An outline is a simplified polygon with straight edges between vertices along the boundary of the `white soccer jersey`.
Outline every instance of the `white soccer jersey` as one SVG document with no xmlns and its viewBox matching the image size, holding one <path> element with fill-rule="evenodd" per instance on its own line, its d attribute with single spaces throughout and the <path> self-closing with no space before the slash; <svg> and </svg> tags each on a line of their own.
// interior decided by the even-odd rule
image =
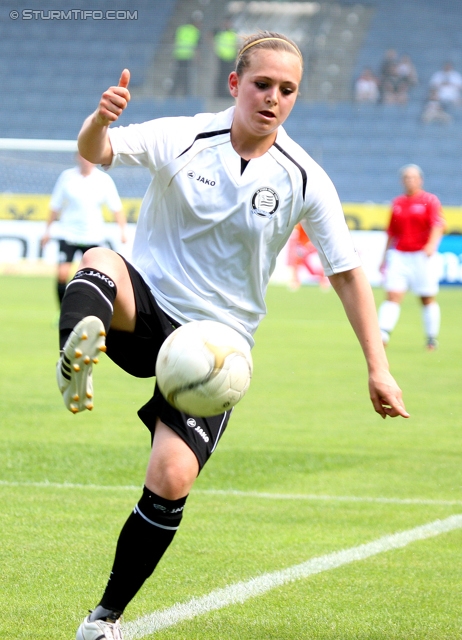
<svg viewBox="0 0 462 640">
<path fill-rule="evenodd" d="M 212 319 L 225 323 L 242 332 L 253 345 L 252 335 L 266 312 L 265 293 L 279 253 L 286 243 L 295 225 L 301 221 L 320 254 L 325 273 L 329 275 L 359 266 L 360 262 L 354 248 L 337 193 L 326 173 L 280 127 L 274 145 L 263 156 L 251 160 L 241 173 L 241 159 L 231 144 L 230 132 L 234 111 L 233 107 L 217 114 L 199 114 L 194 117 L 165 118 L 109 130 L 114 157 L 112 165 L 141 165 L 149 168 L 152 180 L 142 203 L 133 250 L 133 263 L 145 278 L 161 308 L 180 323 L 193 320 Z"/>
<path fill-rule="evenodd" d="M 101 207 L 105 204 L 114 212 L 122 210 L 122 204 L 115 185 L 111 177 L 99 169 L 94 168 L 89 175 L 83 176 L 78 166 L 64 171 L 59 177 L 52 193 L 50 205 L 51 209 L 60 213 L 60 237 L 70 243 L 84 245 L 99 244 L 105 239 L 104 220 Z"/>
</svg>

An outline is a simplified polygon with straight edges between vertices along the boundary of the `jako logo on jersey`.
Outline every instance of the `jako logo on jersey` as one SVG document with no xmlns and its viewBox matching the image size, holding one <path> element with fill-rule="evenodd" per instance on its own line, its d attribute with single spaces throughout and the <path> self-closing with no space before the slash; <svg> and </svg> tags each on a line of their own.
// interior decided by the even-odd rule
<svg viewBox="0 0 462 640">
<path fill-rule="evenodd" d="M 206 178 L 204 176 L 198 175 L 196 178 L 196 174 L 193 170 L 189 170 L 187 173 L 188 178 L 193 179 L 206 185 L 212 186 L 216 186 L 216 182 L 217 181 Z"/>
<path fill-rule="evenodd" d="M 263 187 L 256 191 L 253 196 L 251 202 L 253 213 L 262 217 L 271 218 L 278 208 L 279 206 L 279 196 L 274 190 L 268 187 Z"/>
<path fill-rule="evenodd" d="M 76 273 L 74 277 L 77 278 L 83 276 L 97 277 L 98 278 L 105 282 L 111 287 L 115 287 L 115 285 L 113 281 L 103 274 L 97 271 L 93 271 L 93 270 L 87 272 L 82 270 Z"/>
<path fill-rule="evenodd" d="M 188 426 L 192 428 L 194 428 L 196 426 L 196 422 L 194 418 L 188 418 L 187 423 Z"/>
<path fill-rule="evenodd" d="M 202 176 L 198 176 L 196 179 L 196 181 L 198 181 L 206 185 L 213 186 L 215 186 L 216 182 L 213 180 L 211 180 Z"/>
</svg>

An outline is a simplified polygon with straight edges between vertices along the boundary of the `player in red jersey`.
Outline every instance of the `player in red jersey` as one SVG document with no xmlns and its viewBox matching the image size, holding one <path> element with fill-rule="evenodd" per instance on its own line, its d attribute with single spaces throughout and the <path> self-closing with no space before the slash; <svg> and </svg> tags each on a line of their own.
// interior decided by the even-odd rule
<svg viewBox="0 0 462 640">
<path fill-rule="evenodd" d="M 388 236 L 382 267 L 385 272 L 384 286 L 386 293 L 386 299 L 379 308 L 379 323 L 384 344 L 388 343 L 390 336 L 398 321 L 400 313 L 400 304 L 407 290 L 411 290 L 421 299 L 427 349 L 434 350 L 437 346 L 437 341 L 440 325 L 440 308 L 436 300 L 439 287 L 439 278 L 436 254 L 445 226 L 440 201 L 436 196 L 423 190 L 423 172 L 417 165 L 410 164 L 403 167 L 400 172 L 405 192 L 393 200 L 390 223 L 387 230 Z"/>
<path fill-rule="evenodd" d="M 301 285 L 299 270 L 300 267 L 304 267 L 311 276 L 317 279 L 321 288 L 330 288 L 330 282 L 325 274 L 315 246 L 311 241 L 300 223 L 298 223 L 295 227 L 288 241 L 288 250 L 287 263 L 291 271 L 291 278 L 289 284 L 289 288 L 294 291 L 299 289 Z"/>
</svg>

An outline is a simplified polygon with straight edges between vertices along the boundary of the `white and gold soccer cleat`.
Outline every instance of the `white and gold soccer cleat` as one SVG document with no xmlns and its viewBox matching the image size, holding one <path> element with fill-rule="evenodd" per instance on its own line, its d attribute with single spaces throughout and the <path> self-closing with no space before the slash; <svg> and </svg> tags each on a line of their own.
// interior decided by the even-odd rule
<svg viewBox="0 0 462 640">
<path fill-rule="evenodd" d="M 123 640 L 123 637 L 119 619 L 115 620 L 105 619 L 91 620 L 91 615 L 88 615 L 80 626 L 76 635 L 76 640 Z"/>
<path fill-rule="evenodd" d="M 88 316 L 81 320 L 75 327 L 67 340 L 56 367 L 56 371 L 58 386 L 67 409 L 73 413 L 93 409 L 93 391 L 92 372 L 93 364 L 97 364 L 101 353 L 106 351 L 105 338 L 106 334 L 104 326 L 101 320 L 95 316 Z"/>
</svg>

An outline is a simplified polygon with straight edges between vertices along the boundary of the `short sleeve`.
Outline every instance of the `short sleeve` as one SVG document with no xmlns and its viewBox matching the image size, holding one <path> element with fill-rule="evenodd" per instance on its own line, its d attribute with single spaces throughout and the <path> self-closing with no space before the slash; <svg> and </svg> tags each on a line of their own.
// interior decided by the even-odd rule
<svg viewBox="0 0 462 640">
<path fill-rule="evenodd" d="M 109 130 L 109 137 L 113 153 L 113 159 L 110 168 L 121 165 L 150 167 L 153 163 L 152 152 L 150 148 L 155 141 L 155 121 L 150 121 L 140 124 L 132 124 L 126 127 L 116 127 Z"/>
<path fill-rule="evenodd" d="M 439 200 L 436 196 L 432 194 L 430 202 L 430 221 L 432 227 L 445 227 L 446 223 L 444 218 L 441 204 Z"/>
<path fill-rule="evenodd" d="M 114 156 L 110 168 L 122 165 L 147 167 L 153 173 L 181 153 L 185 147 L 190 145 L 195 136 L 195 129 L 192 125 L 194 120 L 189 117 L 164 117 L 138 124 L 132 124 L 125 127 L 109 128 L 109 136 Z"/>
<path fill-rule="evenodd" d="M 354 246 L 337 192 L 331 180 L 319 166 L 316 175 L 312 174 L 311 179 L 312 184 L 307 197 L 307 209 L 302 224 L 308 236 L 317 249 L 326 275 L 331 275 L 349 270 L 360 266 L 361 262 Z"/>
</svg>

